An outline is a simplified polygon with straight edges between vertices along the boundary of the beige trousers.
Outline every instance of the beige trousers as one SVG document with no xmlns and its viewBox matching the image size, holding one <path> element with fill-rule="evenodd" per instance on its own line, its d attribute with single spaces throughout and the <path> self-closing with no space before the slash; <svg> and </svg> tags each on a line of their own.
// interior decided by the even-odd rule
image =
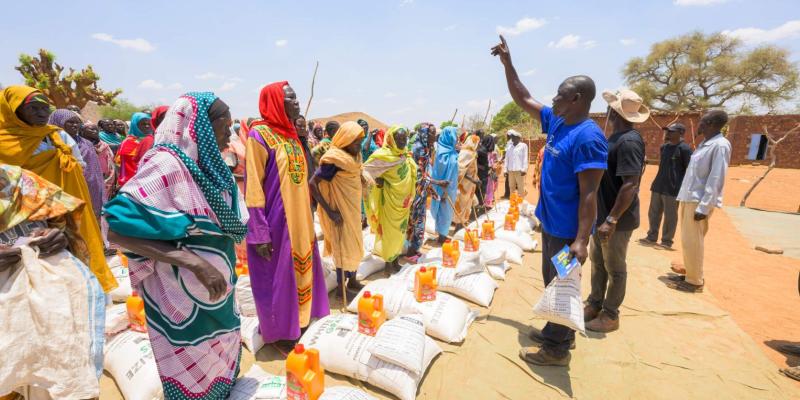
<svg viewBox="0 0 800 400">
<path fill-rule="evenodd" d="M 523 198 L 527 195 L 526 190 L 524 178 L 521 171 L 508 171 L 509 189 L 509 193 L 517 192 Z"/>
<path fill-rule="evenodd" d="M 686 282 L 695 285 L 703 285 L 704 238 L 709 229 L 709 221 L 713 213 L 713 208 L 705 219 L 698 221 L 694 221 L 694 216 L 698 203 L 696 202 L 680 202 L 680 217 L 681 237 L 684 265 L 686 272 Z"/>
</svg>

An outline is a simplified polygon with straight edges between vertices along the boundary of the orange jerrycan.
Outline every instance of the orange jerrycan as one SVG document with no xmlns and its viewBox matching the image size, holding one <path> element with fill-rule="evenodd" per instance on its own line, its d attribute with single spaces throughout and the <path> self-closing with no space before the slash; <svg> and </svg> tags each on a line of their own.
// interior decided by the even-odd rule
<svg viewBox="0 0 800 400">
<path fill-rule="evenodd" d="M 143 299 L 139 296 L 137 291 L 132 291 L 132 294 L 126 299 L 126 305 L 130 329 L 137 332 L 146 332 L 146 322 Z"/>
<path fill-rule="evenodd" d="M 415 274 L 415 295 L 418 302 L 432 301 L 436 299 L 437 284 L 436 275 L 436 267 L 425 267 L 423 266 L 418 269 Z"/>
<path fill-rule="evenodd" d="M 307 349 L 301 344 L 296 344 L 294 349 L 288 356 L 286 360 L 287 388 L 287 400 L 316 400 L 320 397 L 324 390 L 324 369 L 320 366 L 319 354 L 318 350 L 311 348 Z"/>
<path fill-rule="evenodd" d="M 237 277 L 240 276 L 245 275 L 249 275 L 249 270 L 248 265 L 249 264 L 240 262 L 236 264 L 235 270 Z"/>
<path fill-rule="evenodd" d="M 494 225 L 494 221 L 489 220 L 482 222 L 482 226 L 481 237 L 484 240 L 494 240 L 495 238 Z"/>
<path fill-rule="evenodd" d="M 379 328 L 386 321 L 386 314 L 383 305 L 383 296 L 379 294 L 372 295 L 370 291 L 365 291 L 358 303 L 358 328 L 359 332 L 370 336 L 375 336 Z"/>
</svg>

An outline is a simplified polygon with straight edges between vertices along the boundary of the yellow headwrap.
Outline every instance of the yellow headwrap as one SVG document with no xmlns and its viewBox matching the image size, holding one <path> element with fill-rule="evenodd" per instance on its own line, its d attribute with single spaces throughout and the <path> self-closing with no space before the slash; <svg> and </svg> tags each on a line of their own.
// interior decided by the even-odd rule
<svg viewBox="0 0 800 400">
<path fill-rule="evenodd" d="M 11 86 L 4 89 L 0 98 L 0 163 L 18 166 L 28 170 L 62 188 L 65 192 L 86 202 L 81 218 L 79 232 L 88 249 L 88 255 L 74 254 L 89 266 L 106 292 L 117 287 L 117 283 L 106 262 L 98 223 L 93 212 L 89 193 L 82 169 L 73 155 L 71 149 L 63 142 L 58 134 L 59 128 L 51 125 L 39 126 L 32 126 L 19 119 L 15 112 L 27 96 L 37 90 L 27 86 Z M 45 137 L 49 138 L 55 149 L 32 155 Z"/>
</svg>

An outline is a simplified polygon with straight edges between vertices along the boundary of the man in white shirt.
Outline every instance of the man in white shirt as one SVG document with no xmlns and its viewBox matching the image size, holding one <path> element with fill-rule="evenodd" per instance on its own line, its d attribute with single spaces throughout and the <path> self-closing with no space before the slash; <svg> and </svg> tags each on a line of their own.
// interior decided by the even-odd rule
<svg viewBox="0 0 800 400">
<path fill-rule="evenodd" d="M 722 207 L 722 192 L 731 154 L 731 144 L 721 133 L 722 128 L 728 123 L 728 115 L 722 110 L 711 110 L 700 119 L 697 135 L 705 137 L 691 157 L 677 198 L 680 207 L 681 229 L 684 269 L 673 267 L 673 271 L 680 274 L 672 278 L 671 287 L 677 290 L 694 293 L 703 291 L 704 281 L 703 276 L 704 238 L 708 230 L 709 221 L 714 209 Z"/>
<path fill-rule="evenodd" d="M 517 192 L 523 199 L 526 195 L 526 189 L 524 180 L 527 170 L 529 162 L 528 155 L 528 148 L 527 144 L 521 141 L 521 135 L 513 129 L 507 131 L 507 137 L 510 139 L 506 146 L 505 161 L 505 168 L 508 175 L 509 189 L 509 193 Z"/>
</svg>

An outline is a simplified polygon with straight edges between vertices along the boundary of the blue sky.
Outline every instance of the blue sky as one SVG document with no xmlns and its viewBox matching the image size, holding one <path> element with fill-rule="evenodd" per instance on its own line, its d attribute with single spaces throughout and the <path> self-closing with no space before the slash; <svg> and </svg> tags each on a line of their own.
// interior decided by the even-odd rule
<svg viewBox="0 0 800 400">
<path fill-rule="evenodd" d="M 212 90 L 227 102 L 236 116 L 256 116 L 258 91 L 266 83 L 287 79 L 297 91 L 304 109 L 308 98 L 314 61 L 320 62 L 311 118 L 352 111 L 364 111 L 389 124 L 447 120 L 457 107 L 460 115 L 485 112 L 489 99 L 498 107 L 510 100 L 499 61 L 488 54 L 500 31 L 506 32 L 515 65 L 535 97 L 548 103 L 562 79 L 575 73 L 592 75 L 601 91 L 621 86 L 620 69 L 629 58 L 646 54 L 652 43 L 694 30 L 734 32 L 752 45 L 770 43 L 790 48 L 794 62 L 800 61 L 800 0 L 746 0 L 508 1 L 402 0 L 380 1 L 135 1 L 108 0 L 103 2 L 46 0 L 34 3 L 39 10 L 30 11 L 31 2 L 17 1 L 4 5 L 0 49 L 0 82 L 4 85 L 22 82 L 14 67 L 21 52 L 32 54 L 41 46 L 55 52 L 61 65 L 79 67 L 90 63 L 102 77 L 101 86 L 107 89 L 122 88 L 124 97 L 138 104 L 169 103 L 188 90 Z M 598 97 L 593 108 L 601 111 L 606 107 Z"/>
</svg>

